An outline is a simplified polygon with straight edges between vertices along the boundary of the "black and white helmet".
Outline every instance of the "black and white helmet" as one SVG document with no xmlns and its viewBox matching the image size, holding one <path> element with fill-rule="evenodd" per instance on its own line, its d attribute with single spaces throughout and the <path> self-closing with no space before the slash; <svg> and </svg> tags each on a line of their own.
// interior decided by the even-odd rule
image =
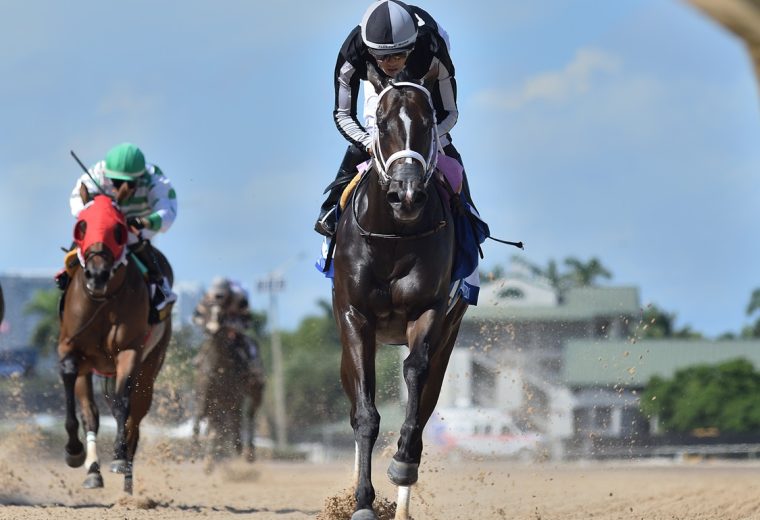
<svg viewBox="0 0 760 520">
<path fill-rule="evenodd" d="M 380 0 L 372 4 L 365 13 L 361 23 L 361 35 L 364 43 L 373 55 L 382 55 L 393 54 L 413 49 L 417 36 L 417 22 L 405 3 L 394 0 Z"/>
</svg>

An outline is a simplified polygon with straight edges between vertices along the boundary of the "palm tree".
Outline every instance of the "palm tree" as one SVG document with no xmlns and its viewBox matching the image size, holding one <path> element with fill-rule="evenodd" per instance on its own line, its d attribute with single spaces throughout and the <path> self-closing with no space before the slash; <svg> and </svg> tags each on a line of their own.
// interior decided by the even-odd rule
<svg viewBox="0 0 760 520">
<path fill-rule="evenodd" d="M 25 306 L 24 311 L 27 314 L 35 314 L 40 316 L 40 320 L 35 327 L 31 339 L 32 346 L 38 349 L 40 353 L 44 353 L 55 350 L 60 329 L 60 325 L 58 313 L 60 293 L 59 289 L 52 289 L 48 290 L 39 290 L 35 292 L 32 298 Z"/>
<path fill-rule="evenodd" d="M 760 309 L 760 288 L 756 288 L 752 293 L 748 304 L 746 310 L 746 314 L 749 316 L 753 314 L 756 310 Z"/>
<path fill-rule="evenodd" d="M 557 294 L 560 302 L 564 300 L 564 296 L 566 292 L 571 286 L 571 281 L 567 273 L 560 272 L 556 261 L 552 259 L 548 260 L 546 267 L 543 267 L 517 255 L 513 255 L 511 261 L 528 269 L 532 276 L 544 278 Z"/>
<path fill-rule="evenodd" d="M 597 278 L 612 279 L 612 274 L 607 268 L 603 266 L 598 258 L 592 257 L 588 262 L 584 262 L 574 257 L 567 257 L 564 262 L 571 270 L 567 275 L 572 279 L 574 287 L 585 287 L 596 286 Z"/>
</svg>

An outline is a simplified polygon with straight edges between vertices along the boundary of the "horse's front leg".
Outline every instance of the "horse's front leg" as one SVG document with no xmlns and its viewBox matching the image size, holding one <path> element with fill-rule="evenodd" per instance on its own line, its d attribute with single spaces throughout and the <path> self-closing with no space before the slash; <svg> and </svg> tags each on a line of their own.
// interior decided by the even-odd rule
<svg viewBox="0 0 760 520">
<path fill-rule="evenodd" d="M 354 307 L 350 307 L 344 312 L 337 312 L 342 339 L 341 379 L 344 390 L 351 401 L 351 424 L 354 430 L 356 446 L 355 487 L 356 509 L 350 520 L 377 520 L 372 505 L 375 499 L 375 493 L 371 480 L 371 459 L 374 446 L 379 433 L 380 417 L 375 406 L 375 331 L 366 318 Z"/>
<path fill-rule="evenodd" d="M 76 416 L 76 409 L 75 386 L 79 369 L 79 362 L 78 355 L 73 352 L 69 352 L 61 357 L 60 364 L 60 372 L 64 388 L 66 417 L 65 420 L 65 427 L 68 437 L 65 447 L 65 459 L 68 466 L 73 467 L 80 467 L 84 462 L 86 456 L 83 445 L 78 437 L 78 433 L 79 423 Z"/>
<path fill-rule="evenodd" d="M 409 399 L 406 418 L 401 433 L 398 450 L 392 461 L 388 471 L 390 479 L 399 486 L 395 520 L 408 520 L 410 493 L 410 485 L 416 482 L 423 445 L 422 440 L 422 433 L 434 409 L 438 399 L 448 363 L 467 304 L 462 301 L 447 316 L 442 312 L 422 316 L 418 321 L 409 327 L 409 343 L 412 350 L 404 363 L 404 375 L 409 392 Z M 434 339 L 430 334 L 431 330 L 439 330 L 437 319 L 445 320 L 440 326 L 441 331 Z"/>
<path fill-rule="evenodd" d="M 116 373 L 115 392 L 113 402 L 113 412 L 117 428 L 114 444 L 114 456 L 111 465 L 111 472 L 125 474 L 124 490 L 131 494 L 132 478 L 132 471 L 131 462 L 128 457 L 127 428 L 127 421 L 130 415 L 131 401 L 131 396 L 139 363 L 139 353 L 134 349 L 129 349 L 118 352 L 116 362 Z"/>
<path fill-rule="evenodd" d="M 86 434 L 86 458 L 84 463 L 88 473 L 83 485 L 85 489 L 103 488 L 103 483 L 97 451 L 96 441 L 99 428 L 99 412 L 93 394 L 92 376 L 91 372 L 78 375 L 75 386 L 75 392 L 80 405 L 82 420 Z"/>
<path fill-rule="evenodd" d="M 416 320 L 407 325 L 407 338 L 410 352 L 403 364 L 403 373 L 408 392 L 408 400 L 404 422 L 401 428 L 397 450 L 387 474 L 396 485 L 407 486 L 414 484 L 417 480 L 417 470 L 420 461 L 422 449 L 422 431 L 424 427 L 424 422 L 420 420 L 420 406 L 422 393 L 429 375 L 430 361 L 440 330 L 441 313 L 437 310 L 427 310 Z"/>
</svg>

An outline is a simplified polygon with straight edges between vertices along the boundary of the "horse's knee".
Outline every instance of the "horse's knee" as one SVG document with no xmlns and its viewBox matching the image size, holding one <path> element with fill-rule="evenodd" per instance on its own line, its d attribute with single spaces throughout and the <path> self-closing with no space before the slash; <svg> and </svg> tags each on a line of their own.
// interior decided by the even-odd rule
<svg viewBox="0 0 760 520">
<path fill-rule="evenodd" d="M 354 419 L 354 429 L 356 437 L 366 437 L 376 439 L 379 433 L 380 416 L 376 409 L 372 408 L 371 410 L 357 410 Z"/>
</svg>

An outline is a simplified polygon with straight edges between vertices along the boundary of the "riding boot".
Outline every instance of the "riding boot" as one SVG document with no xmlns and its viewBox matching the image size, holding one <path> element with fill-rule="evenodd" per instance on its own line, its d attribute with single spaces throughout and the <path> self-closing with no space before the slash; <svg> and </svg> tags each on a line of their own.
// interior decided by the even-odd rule
<svg viewBox="0 0 760 520">
<path fill-rule="evenodd" d="M 176 301 L 177 296 L 172 290 L 168 279 L 164 274 L 159 263 L 153 247 L 149 241 L 145 240 L 129 250 L 147 267 L 149 281 L 156 287 L 151 302 L 152 311 L 156 311 L 150 313 L 149 322 L 153 324 L 157 323 L 160 319 L 161 311 L 165 309 L 168 305 Z"/>
<path fill-rule="evenodd" d="M 320 212 L 314 227 L 316 232 L 330 238 L 335 234 L 337 227 L 337 221 L 336 208 L 343 191 L 356 174 L 358 165 L 370 158 L 366 151 L 362 150 L 353 144 L 348 147 L 340 166 L 334 181 L 328 185 L 324 192 L 329 194 L 321 206 Z"/>
</svg>

